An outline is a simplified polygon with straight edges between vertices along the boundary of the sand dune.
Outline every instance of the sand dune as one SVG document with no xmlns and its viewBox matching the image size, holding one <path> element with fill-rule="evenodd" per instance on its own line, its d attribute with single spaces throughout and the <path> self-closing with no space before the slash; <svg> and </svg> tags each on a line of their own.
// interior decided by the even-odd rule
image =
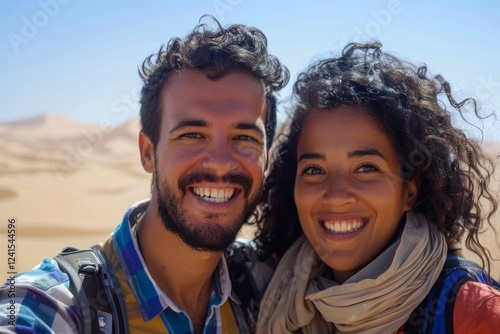
<svg viewBox="0 0 500 334">
<path fill-rule="evenodd" d="M 0 124 L 0 211 L 2 244 L 8 238 L 5 234 L 7 219 L 13 216 L 16 220 L 17 270 L 22 271 L 29 269 L 39 262 L 42 257 L 55 255 L 63 246 L 85 247 L 104 240 L 121 220 L 122 216 L 129 205 L 138 200 L 149 196 L 150 175 L 143 171 L 139 158 L 136 141 L 139 126 L 138 119 L 131 120 L 126 124 L 113 130 L 102 128 L 96 125 L 73 121 L 51 114 L 23 121 Z M 6 264 L 6 250 L 0 254 L 0 264 Z M 1 268 L 0 276 L 7 272 L 6 268 Z"/>
<path fill-rule="evenodd" d="M 16 272 L 30 269 L 44 257 L 52 257 L 64 246 L 86 247 L 104 240 L 121 220 L 126 209 L 137 200 L 149 197 L 150 177 L 142 168 L 137 147 L 137 136 L 139 129 L 138 117 L 113 129 L 67 119 L 54 114 L 45 114 L 31 119 L 0 124 L 0 245 L 4 245 L 7 240 L 6 229 L 9 218 L 16 218 Z M 496 161 L 500 161 L 500 143 L 490 142 L 483 145 Z M 4 281 L 7 272 L 6 247 L 0 254 L 0 280 Z M 499 257 L 499 247 L 490 233 L 485 237 L 492 252 Z M 500 260 L 495 263 L 493 271 L 495 277 L 500 278 Z M 500 190 L 500 172 L 496 171 L 496 188 Z M 243 233 L 250 236 L 253 230 L 246 228 Z M 496 219 L 500 223 L 499 214 Z"/>
</svg>

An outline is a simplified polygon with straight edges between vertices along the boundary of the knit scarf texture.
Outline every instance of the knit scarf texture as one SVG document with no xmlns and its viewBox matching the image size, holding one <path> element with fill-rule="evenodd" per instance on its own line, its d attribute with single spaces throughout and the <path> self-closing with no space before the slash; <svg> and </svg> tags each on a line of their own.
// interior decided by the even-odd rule
<svg viewBox="0 0 500 334">
<path fill-rule="evenodd" d="M 424 216 L 408 211 L 405 226 L 399 239 L 384 250 L 380 255 L 349 279 L 340 285 L 327 276 L 329 269 L 316 253 L 304 235 L 292 245 L 281 260 L 261 302 L 256 334 L 273 334 L 299 333 L 312 334 L 335 333 L 395 333 L 407 320 L 413 311 L 428 294 L 443 268 L 447 253 L 445 237 Z"/>
</svg>

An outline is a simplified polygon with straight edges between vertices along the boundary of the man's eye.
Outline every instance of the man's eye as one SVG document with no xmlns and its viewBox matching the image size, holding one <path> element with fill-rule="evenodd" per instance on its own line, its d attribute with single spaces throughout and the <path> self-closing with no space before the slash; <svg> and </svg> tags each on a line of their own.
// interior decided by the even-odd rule
<svg viewBox="0 0 500 334">
<path fill-rule="evenodd" d="M 240 135 L 236 137 L 237 140 L 244 141 L 250 141 L 257 142 L 259 141 L 255 138 L 251 136 L 245 135 Z"/>
<path fill-rule="evenodd" d="M 379 169 L 376 165 L 369 163 L 365 163 L 358 167 L 355 171 L 355 173 L 363 173 L 378 172 L 380 171 L 380 167 Z"/>
<path fill-rule="evenodd" d="M 303 168 L 301 172 L 301 175 L 315 175 L 324 174 L 323 170 L 320 168 L 316 166 L 307 166 Z"/>
<path fill-rule="evenodd" d="M 193 139 L 202 138 L 201 134 L 197 133 L 187 133 L 180 136 L 184 138 L 189 138 Z"/>
</svg>

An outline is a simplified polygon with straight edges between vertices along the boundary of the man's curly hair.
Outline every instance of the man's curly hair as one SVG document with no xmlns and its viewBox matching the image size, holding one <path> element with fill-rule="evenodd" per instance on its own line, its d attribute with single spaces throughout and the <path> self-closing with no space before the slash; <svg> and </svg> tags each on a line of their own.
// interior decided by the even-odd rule
<svg viewBox="0 0 500 334">
<path fill-rule="evenodd" d="M 141 93 L 141 106 L 140 110 L 141 130 L 152 142 L 155 147 L 160 137 L 161 112 L 160 107 L 161 93 L 172 73 L 188 69 L 198 70 L 206 73 L 210 79 L 216 80 L 229 73 L 236 72 L 241 72 L 251 75 L 263 83 L 266 94 L 266 136 L 269 147 L 274 136 L 277 120 L 277 92 L 287 84 L 289 79 L 289 72 L 276 57 L 268 53 L 267 40 L 264 34 L 259 29 L 239 24 L 232 25 L 226 28 L 222 27 L 215 18 L 208 16 L 203 16 L 200 21 L 207 17 L 212 21 L 213 25 L 205 24 L 200 24 L 188 35 L 183 39 L 177 37 L 170 40 L 166 46 L 162 46 L 159 51 L 146 58 L 139 73 L 144 83 Z"/>
</svg>

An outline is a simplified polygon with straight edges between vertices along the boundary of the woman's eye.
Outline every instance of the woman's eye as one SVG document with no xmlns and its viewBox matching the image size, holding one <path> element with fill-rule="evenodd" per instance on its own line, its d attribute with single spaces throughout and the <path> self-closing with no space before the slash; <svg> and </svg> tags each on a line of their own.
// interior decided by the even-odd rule
<svg viewBox="0 0 500 334">
<path fill-rule="evenodd" d="M 316 166 L 306 166 L 306 167 L 302 169 L 301 175 L 316 175 L 323 174 L 323 170 L 320 168 Z"/>
<path fill-rule="evenodd" d="M 355 171 L 357 173 L 362 173 L 377 172 L 381 170 L 376 166 L 377 165 L 372 164 L 362 164 L 362 165 L 358 167 Z"/>
</svg>

